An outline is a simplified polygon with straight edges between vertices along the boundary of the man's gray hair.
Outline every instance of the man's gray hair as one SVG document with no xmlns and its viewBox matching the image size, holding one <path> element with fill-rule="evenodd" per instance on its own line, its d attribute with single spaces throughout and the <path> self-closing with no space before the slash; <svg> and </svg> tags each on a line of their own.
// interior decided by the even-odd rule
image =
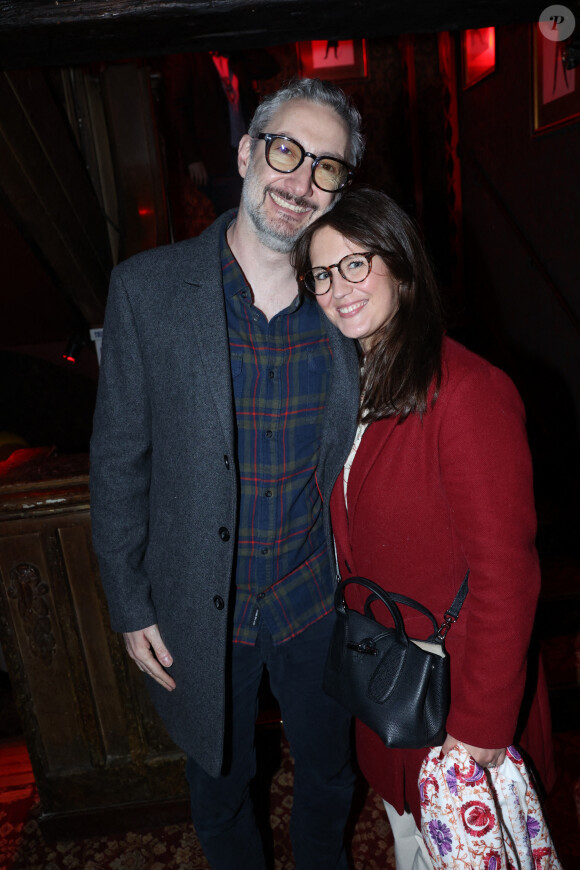
<svg viewBox="0 0 580 870">
<path fill-rule="evenodd" d="M 349 145 L 346 157 L 349 162 L 356 166 L 360 163 L 364 150 L 364 139 L 361 133 L 361 114 L 341 88 L 327 80 L 307 79 L 293 79 L 287 85 L 276 92 L 265 97 L 256 110 L 249 126 L 248 132 L 250 136 L 255 137 L 262 132 L 279 132 L 268 129 L 275 114 L 284 103 L 297 99 L 306 100 L 330 107 L 347 125 L 349 132 Z"/>
</svg>

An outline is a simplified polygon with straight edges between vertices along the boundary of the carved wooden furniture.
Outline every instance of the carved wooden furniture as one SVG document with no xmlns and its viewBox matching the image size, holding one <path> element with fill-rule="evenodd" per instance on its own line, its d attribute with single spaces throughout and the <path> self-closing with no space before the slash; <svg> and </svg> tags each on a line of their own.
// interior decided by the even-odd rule
<svg viewBox="0 0 580 870">
<path fill-rule="evenodd" d="M 63 457 L 46 456 L 47 450 L 20 450 L 0 465 L 0 584 L 2 645 L 33 767 L 41 803 L 41 824 L 47 836 L 75 836 L 108 831 L 134 824 L 156 825 L 188 818 L 187 787 L 184 776 L 184 756 L 169 739 L 151 705 L 140 673 L 126 655 L 121 639 L 110 629 L 95 556 L 91 546 L 87 455 Z"/>
</svg>

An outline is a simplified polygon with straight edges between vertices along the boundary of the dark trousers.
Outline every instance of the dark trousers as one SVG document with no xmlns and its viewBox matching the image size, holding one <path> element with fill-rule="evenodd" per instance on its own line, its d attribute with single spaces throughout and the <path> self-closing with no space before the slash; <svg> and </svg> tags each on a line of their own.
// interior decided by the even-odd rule
<svg viewBox="0 0 580 870">
<path fill-rule="evenodd" d="M 258 691 L 264 666 L 268 669 L 271 689 L 280 706 L 285 731 L 294 761 L 294 793 L 290 832 L 297 870 L 346 870 L 347 864 L 343 843 L 345 825 L 351 805 L 354 778 L 350 757 L 350 716 L 322 691 L 322 674 L 334 618 L 332 614 L 278 647 L 273 645 L 269 633 L 262 626 L 256 646 L 234 645 L 232 660 L 233 708 L 232 761 L 227 773 L 217 778 L 210 777 L 190 758 L 187 764 L 194 826 L 212 870 L 266 870 L 262 844 L 250 796 L 250 783 L 256 771 L 254 738 Z"/>
</svg>

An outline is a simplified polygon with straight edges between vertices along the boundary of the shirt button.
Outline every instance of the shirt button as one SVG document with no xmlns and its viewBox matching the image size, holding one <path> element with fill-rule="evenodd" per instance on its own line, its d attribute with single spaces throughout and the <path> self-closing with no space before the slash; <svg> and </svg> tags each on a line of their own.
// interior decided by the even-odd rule
<svg viewBox="0 0 580 870">
<path fill-rule="evenodd" d="M 273 436 L 273 431 L 271 430 L 267 430 L 265 433 L 266 438 L 271 439 Z"/>
<path fill-rule="evenodd" d="M 260 315 L 256 313 L 257 314 L 254 314 L 252 318 L 254 322 L 257 322 L 259 319 Z"/>
<path fill-rule="evenodd" d="M 272 497 L 273 494 L 271 490 L 267 490 L 265 493 L 265 496 L 268 498 Z"/>
<path fill-rule="evenodd" d="M 241 293 L 242 298 L 246 299 L 248 296 L 248 292 L 244 290 Z"/>
<path fill-rule="evenodd" d="M 215 608 L 219 611 L 223 610 L 225 605 L 222 597 L 218 595 L 214 596 L 213 601 Z"/>
<path fill-rule="evenodd" d="M 219 535 L 222 541 L 226 542 L 230 539 L 230 535 L 229 530 L 225 527 L 221 527 L 219 530 Z"/>
<path fill-rule="evenodd" d="M 258 601 L 259 600 L 263 600 L 265 598 L 265 594 L 264 592 L 260 592 L 257 596 Z"/>
<path fill-rule="evenodd" d="M 268 373 L 268 377 L 271 379 L 273 379 L 275 376 L 275 372 L 272 370 L 271 369 Z"/>
<path fill-rule="evenodd" d="M 268 552 L 268 548 L 262 548 L 261 550 L 261 554 L 263 555 L 267 555 L 269 551 Z"/>
</svg>

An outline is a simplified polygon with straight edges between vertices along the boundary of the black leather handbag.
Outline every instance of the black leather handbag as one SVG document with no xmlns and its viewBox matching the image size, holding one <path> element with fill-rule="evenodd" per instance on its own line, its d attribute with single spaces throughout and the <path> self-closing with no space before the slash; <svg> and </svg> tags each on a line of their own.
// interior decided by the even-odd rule
<svg viewBox="0 0 580 870">
<path fill-rule="evenodd" d="M 324 690 L 380 736 L 386 746 L 393 748 L 417 748 L 438 745 L 444 741 L 446 734 L 445 726 L 450 704 L 450 681 L 449 656 L 445 649 L 445 636 L 451 624 L 456 621 L 468 591 L 468 572 L 452 605 L 446 612 L 440 628 L 432 613 L 417 601 L 397 593 L 388 592 L 364 577 L 347 578 L 338 584 L 335 595 L 336 622 L 325 666 Z M 397 604 L 404 604 L 420 612 L 430 619 L 435 632 L 424 640 L 409 638 L 405 631 L 404 620 Z M 344 597 L 344 589 L 351 584 L 357 584 L 369 590 L 363 613 L 348 609 Z M 382 602 L 391 614 L 395 626 L 387 627 L 377 621 L 372 610 L 375 602 Z"/>
</svg>

